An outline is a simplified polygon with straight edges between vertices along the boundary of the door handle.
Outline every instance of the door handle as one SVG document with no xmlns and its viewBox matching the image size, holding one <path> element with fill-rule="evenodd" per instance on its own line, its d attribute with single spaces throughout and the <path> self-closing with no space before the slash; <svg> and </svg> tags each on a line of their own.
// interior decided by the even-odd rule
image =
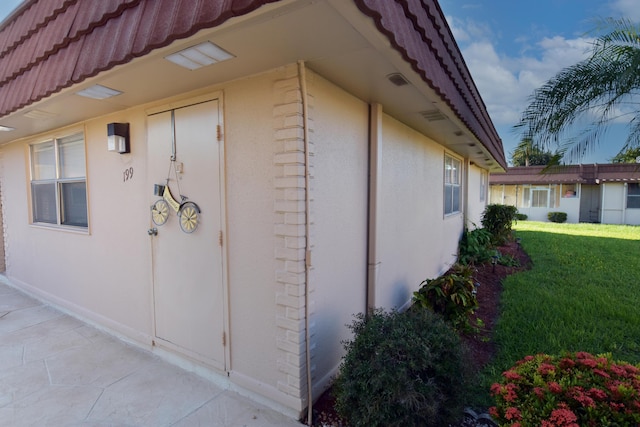
<svg viewBox="0 0 640 427">
<path fill-rule="evenodd" d="M 151 228 L 149 229 L 148 230 L 148 235 L 151 236 L 157 236 L 158 232 L 157 228 Z"/>
</svg>

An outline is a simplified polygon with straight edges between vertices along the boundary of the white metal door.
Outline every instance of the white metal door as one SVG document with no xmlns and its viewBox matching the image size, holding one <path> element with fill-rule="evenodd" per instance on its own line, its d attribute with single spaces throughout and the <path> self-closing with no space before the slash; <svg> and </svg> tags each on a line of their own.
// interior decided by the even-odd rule
<svg viewBox="0 0 640 427">
<path fill-rule="evenodd" d="M 181 230 L 177 213 L 170 208 L 167 222 L 159 226 L 151 222 L 152 230 L 158 230 L 153 238 L 153 263 L 155 322 L 155 333 L 160 342 L 224 370 L 224 341 L 223 260 L 220 234 L 223 226 L 220 169 L 220 143 L 217 138 L 220 112 L 217 99 L 205 102 L 155 114 L 148 116 L 148 160 L 150 205 L 160 198 L 152 193 L 154 184 L 168 185 L 176 201 L 181 202 L 180 193 L 199 206 L 198 226 L 191 234 Z M 171 158 L 175 153 L 175 161 L 172 166 Z"/>
</svg>

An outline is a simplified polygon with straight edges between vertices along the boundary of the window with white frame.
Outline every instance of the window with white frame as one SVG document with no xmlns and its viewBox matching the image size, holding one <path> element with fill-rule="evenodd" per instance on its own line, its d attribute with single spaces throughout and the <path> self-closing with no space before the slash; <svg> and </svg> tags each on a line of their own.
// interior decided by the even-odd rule
<svg viewBox="0 0 640 427">
<path fill-rule="evenodd" d="M 461 182 L 461 161 L 445 154 L 444 183 L 444 214 L 447 215 L 460 212 Z"/>
<path fill-rule="evenodd" d="M 531 207 L 542 207 L 546 208 L 548 205 L 548 196 L 549 188 L 531 188 Z"/>
<path fill-rule="evenodd" d="M 577 185 L 575 184 L 562 184 L 562 198 L 573 198 L 577 197 Z"/>
<path fill-rule="evenodd" d="M 88 224 L 86 186 L 85 146 L 83 133 L 79 133 L 66 137 L 53 139 L 30 146 L 31 164 L 31 194 L 33 223 L 87 228 Z"/>
<path fill-rule="evenodd" d="M 635 209 L 640 208 L 640 183 L 627 183 L 627 209 Z"/>
<path fill-rule="evenodd" d="M 480 201 L 483 202 L 487 199 L 486 198 L 488 175 L 486 171 L 482 170 L 480 174 Z"/>
<path fill-rule="evenodd" d="M 559 204 L 559 192 L 558 185 L 553 184 L 545 186 L 523 186 L 523 194 L 522 205 L 523 207 L 542 208 L 556 208 Z"/>
</svg>

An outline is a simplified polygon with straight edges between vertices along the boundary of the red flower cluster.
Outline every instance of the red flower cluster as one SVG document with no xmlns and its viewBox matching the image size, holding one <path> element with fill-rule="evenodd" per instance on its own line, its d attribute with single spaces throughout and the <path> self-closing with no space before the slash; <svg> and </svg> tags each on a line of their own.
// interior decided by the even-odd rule
<svg viewBox="0 0 640 427">
<path fill-rule="evenodd" d="M 538 374 L 539 372 L 542 376 L 546 376 L 554 373 L 555 371 L 555 366 L 551 364 L 547 363 L 542 363 L 538 368 Z"/>
<path fill-rule="evenodd" d="M 547 387 L 550 392 L 554 394 L 560 394 L 562 391 L 562 387 L 556 382 L 552 381 L 547 384 Z"/>
<path fill-rule="evenodd" d="M 624 362 L 614 362 L 610 355 L 594 356 L 584 351 L 557 357 L 542 354 L 534 356 L 528 356 L 517 362 L 513 368 L 503 373 L 502 381 L 492 385 L 491 392 L 497 404 L 489 410 L 491 415 L 501 426 L 523 427 L 528 426 L 557 427 L 573 427 L 597 425 L 605 421 L 614 425 L 640 425 L 640 368 Z"/>
<path fill-rule="evenodd" d="M 551 413 L 549 420 L 543 420 L 541 423 L 541 427 L 581 427 L 575 422 L 579 420 L 578 419 L 574 412 L 567 408 L 567 405 L 563 403 L 559 404 L 559 409 L 554 409 Z"/>
</svg>

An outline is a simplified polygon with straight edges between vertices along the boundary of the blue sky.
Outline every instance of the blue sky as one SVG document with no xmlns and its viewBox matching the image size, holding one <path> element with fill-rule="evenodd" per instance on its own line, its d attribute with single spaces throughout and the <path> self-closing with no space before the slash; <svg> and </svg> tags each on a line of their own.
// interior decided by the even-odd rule
<svg viewBox="0 0 640 427">
<path fill-rule="evenodd" d="M 640 0 L 438 0 L 496 127 L 502 139 L 507 159 L 519 140 L 519 136 L 513 132 L 512 126 L 517 123 L 531 93 L 562 69 L 586 58 L 593 37 L 594 19 L 609 17 L 624 17 L 640 23 Z M 614 126 L 600 141 L 597 148 L 582 158 L 581 163 L 605 163 L 618 152 L 623 145 L 626 134 L 623 126 Z"/>
<path fill-rule="evenodd" d="M 0 0 L 0 21 L 3 21 L 21 2 L 22 4 L 22 0 Z"/>
</svg>

